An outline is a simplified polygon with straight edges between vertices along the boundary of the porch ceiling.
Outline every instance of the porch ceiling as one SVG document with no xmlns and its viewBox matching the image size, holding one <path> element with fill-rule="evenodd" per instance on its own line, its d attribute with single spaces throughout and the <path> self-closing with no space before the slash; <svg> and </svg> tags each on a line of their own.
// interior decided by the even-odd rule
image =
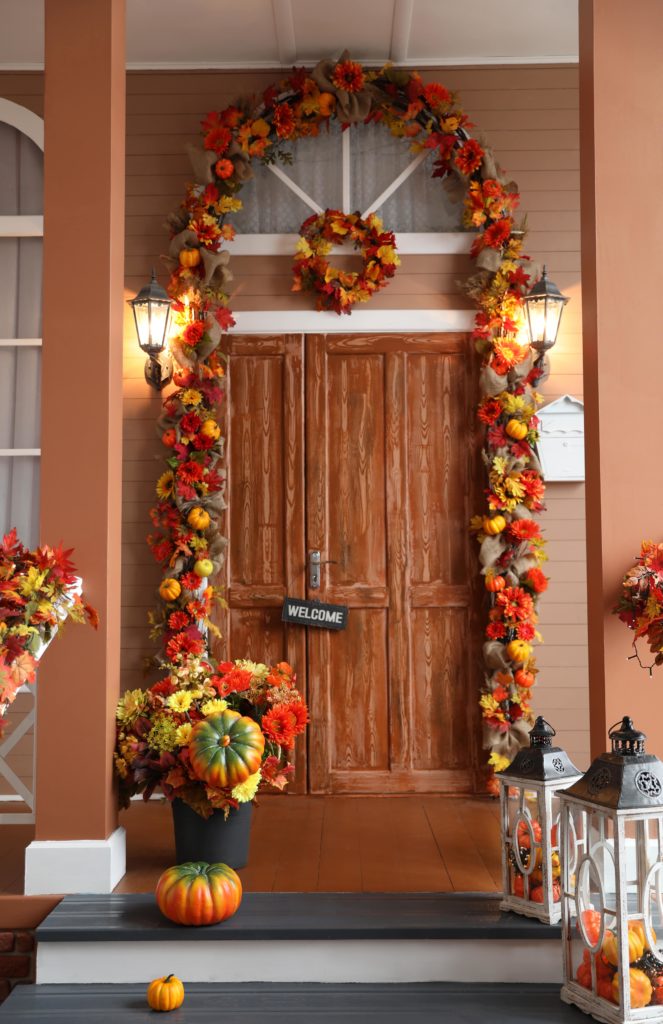
<svg viewBox="0 0 663 1024">
<path fill-rule="evenodd" d="M 316 0 L 186 0 L 127 0 L 127 64 L 130 69 L 269 67 L 299 63 L 308 64 L 325 54 L 333 55 L 349 44 L 356 59 L 380 61 L 387 58 L 416 66 L 577 62 L 577 0 L 502 0 L 497 9 L 494 0 L 474 0 L 470 6 L 451 0 Z M 0 70 L 34 69 L 43 67 L 43 22 L 44 0 L 3 0 L 4 30 L 0 39 Z"/>
</svg>

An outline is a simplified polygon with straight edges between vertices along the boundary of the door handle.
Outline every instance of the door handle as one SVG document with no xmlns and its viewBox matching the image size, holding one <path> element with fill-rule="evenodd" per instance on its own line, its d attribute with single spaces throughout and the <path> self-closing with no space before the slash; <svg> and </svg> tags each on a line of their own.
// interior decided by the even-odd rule
<svg viewBox="0 0 663 1024">
<path fill-rule="evenodd" d="M 321 584 L 321 565 L 337 564 L 336 560 L 329 560 L 321 561 L 321 554 L 319 550 L 310 550 L 308 557 L 308 585 L 309 589 L 319 589 Z"/>
<path fill-rule="evenodd" d="M 320 550 L 310 550 L 308 558 L 308 587 L 312 590 L 316 590 L 320 588 L 320 577 L 321 555 Z"/>
</svg>

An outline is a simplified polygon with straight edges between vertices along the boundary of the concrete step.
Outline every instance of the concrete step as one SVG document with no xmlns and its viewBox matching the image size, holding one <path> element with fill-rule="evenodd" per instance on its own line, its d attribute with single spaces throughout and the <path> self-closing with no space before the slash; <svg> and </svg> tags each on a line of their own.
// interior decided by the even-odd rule
<svg viewBox="0 0 663 1024">
<path fill-rule="evenodd" d="M 172 970 L 185 982 L 214 983 L 230 978 L 238 982 L 411 983 L 422 982 L 487 982 L 554 983 L 561 981 L 561 929 L 500 911 L 496 894 L 397 894 L 247 893 L 236 916 L 221 924 L 203 928 L 187 928 L 170 923 L 160 914 L 152 895 L 66 896 L 37 930 L 37 984 L 144 983 Z"/>
<path fill-rule="evenodd" d="M 582 1012 L 560 1002 L 558 985 L 463 985 L 450 984 L 365 984 L 361 985 L 269 984 L 195 984 L 187 986 L 183 1007 L 169 1014 L 167 1020 L 173 1024 L 216 1024 L 226 1021 L 238 1024 L 434 1024 L 447 1021 L 456 1024 L 577 1024 L 588 1021 Z M 0 1008 L 0 1024 L 146 1024 L 155 1020 L 155 1014 L 146 1006 L 144 985 L 54 985 L 26 986 L 17 988 Z"/>
</svg>

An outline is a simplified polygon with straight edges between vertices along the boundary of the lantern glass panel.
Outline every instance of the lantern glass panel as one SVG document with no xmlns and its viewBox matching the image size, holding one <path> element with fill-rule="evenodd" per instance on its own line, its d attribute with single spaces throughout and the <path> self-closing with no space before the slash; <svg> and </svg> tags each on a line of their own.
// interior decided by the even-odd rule
<svg viewBox="0 0 663 1024">
<path fill-rule="evenodd" d="M 141 349 L 150 356 L 156 356 L 164 350 L 167 338 L 167 331 L 170 312 L 170 304 L 151 301 L 143 303 L 134 303 L 133 309 L 137 333 Z"/>
<path fill-rule="evenodd" d="M 564 302 L 559 300 L 555 301 L 546 295 L 540 298 L 528 298 L 526 305 L 531 343 L 542 343 L 551 344 L 555 343 L 564 306 Z"/>
<path fill-rule="evenodd" d="M 543 903 L 542 883 L 543 838 L 541 823 L 544 819 L 544 797 L 542 792 L 530 789 L 517 788 L 517 797 L 508 800 L 508 824 L 506 840 L 509 846 L 508 858 L 509 868 L 509 894 L 536 903 Z"/>
</svg>

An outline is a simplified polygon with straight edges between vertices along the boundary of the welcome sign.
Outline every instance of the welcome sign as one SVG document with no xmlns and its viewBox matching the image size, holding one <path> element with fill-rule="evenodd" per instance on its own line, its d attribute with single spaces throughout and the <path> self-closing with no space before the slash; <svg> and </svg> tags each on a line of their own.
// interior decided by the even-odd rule
<svg viewBox="0 0 663 1024">
<path fill-rule="evenodd" d="M 282 613 L 282 621 L 302 625 L 334 630 L 341 630 L 345 628 L 347 623 L 348 606 L 328 604 L 322 602 L 286 597 L 284 603 Z"/>
</svg>

